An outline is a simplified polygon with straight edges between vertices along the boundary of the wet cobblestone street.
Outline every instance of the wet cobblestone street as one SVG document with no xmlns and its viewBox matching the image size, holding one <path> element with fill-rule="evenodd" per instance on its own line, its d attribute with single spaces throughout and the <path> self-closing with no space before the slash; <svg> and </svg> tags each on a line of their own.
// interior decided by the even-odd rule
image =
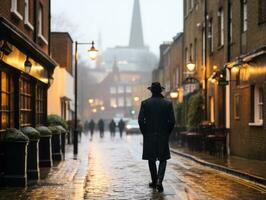
<svg viewBox="0 0 266 200">
<path fill-rule="evenodd" d="M 89 136 L 83 135 L 82 141 L 79 145 L 79 154 L 77 158 L 73 159 L 72 145 L 67 147 L 66 161 L 58 163 L 51 169 L 45 171 L 42 167 L 42 180 L 37 184 L 31 183 L 29 187 L 25 189 L 11 188 L 4 188 L 0 189 L 0 200 L 16 200 L 55 199 L 80 200 L 84 199 L 93 200 L 139 200 L 200 200 L 266 200 L 266 188 L 238 178 L 204 167 L 189 160 L 172 153 L 172 157 L 167 164 L 166 174 L 164 184 L 164 193 L 159 193 L 149 188 L 148 185 L 150 178 L 147 162 L 141 159 L 142 149 L 142 135 L 128 135 L 121 138 L 116 133 L 116 137 L 112 138 L 109 133 L 105 133 L 105 137 L 101 138 L 96 132 L 92 141 Z"/>
</svg>

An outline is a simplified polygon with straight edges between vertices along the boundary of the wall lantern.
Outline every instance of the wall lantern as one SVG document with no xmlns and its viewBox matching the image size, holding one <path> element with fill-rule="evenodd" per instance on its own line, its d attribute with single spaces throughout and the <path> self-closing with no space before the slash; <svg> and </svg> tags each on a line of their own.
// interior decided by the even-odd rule
<svg viewBox="0 0 266 200">
<path fill-rule="evenodd" d="M 105 107 L 103 106 L 102 105 L 100 109 L 103 111 L 105 110 Z"/>
<path fill-rule="evenodd" d="M 98 52 L 98 51 L 94 46 L 94 41 L 92 41 L 91 45 L 92 45 L 90 49 L 89 51 L 88 49 L 90 59 L 93 60 L 95 60 L 97 56 Z"/>
<path fill-rule="evenodd" d="M 0 51 L 2 51 L 4 55 L 8 55 L 7 56 L 11 53 L 12 53 L 12 50 L 8 45 L 6 41 L 4 41 L 2 46 L 0 47 Z"/>
<path fill-rule="evenodd" d="M 26 59 L 25 63 L 24 61 L 25 72 L 29 74 L 31 70 L 32 64 L 29 60 L 29 58 L 27 55 Z"/>
<path fill-rule="evenodd" d="M 94 99 L 88 99 L 89 104 L 93 104 L 94 103 Z"/>
<path fill-rule="evenodd" d="M 194 72 L 195 70 L 196 65 L 193 63 L 192 62 L 191 56 L 190 58 L 187 64 L 186 63 L 186 68 L 187 68 L 189 72 Z"/>
<path fill-rule="evenodd" d="M 134 99 L 135 102 L 137 102 L 141 99 L 137 96 L 135 96 Z"/>
<path fill-rule="evenodd" d="M 53 84 L 54 80 L 55 79 L 51 76 L 48 77 L 48 82 L 49 86 Z"/>
</svg>

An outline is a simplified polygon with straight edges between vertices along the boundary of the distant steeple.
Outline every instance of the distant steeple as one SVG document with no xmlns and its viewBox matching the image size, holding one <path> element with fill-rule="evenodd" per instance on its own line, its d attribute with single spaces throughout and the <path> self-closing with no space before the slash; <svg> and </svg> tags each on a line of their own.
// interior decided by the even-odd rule
<svg viewBox="0 0 266 200">
<path fill-rule="evenodd" d="M 144 48 L 144 42 L 143 35 L 142 22 L 141 18 L 140 5 L 139 0 L 134 0 L 133 15 L 132 14 L 131 28 L 131 32 L 130 36 L 129 47 L 134 48 Z"/>
</svg>

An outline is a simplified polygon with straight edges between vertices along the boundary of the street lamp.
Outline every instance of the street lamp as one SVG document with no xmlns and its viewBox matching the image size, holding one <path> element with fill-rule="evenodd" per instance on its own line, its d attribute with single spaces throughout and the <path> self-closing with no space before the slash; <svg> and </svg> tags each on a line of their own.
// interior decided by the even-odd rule
<svg viewBox="0 0 266 200">
<path fill-rule="evenodd" d="M 186 68 L 187 68 L 189 72 L 194 72 L 195 70 L 196 65 L 193 63 L 192 62 L 191 56 L 190 58 L 187 64 L 186 63 Z"/>
<path fill-rule="evenodd" d="M 90 104 L 94 103 L 94 99 L 90 99 L 88 100 L 89 104 Z"/>
<path fill-rule="evenodd" d="M 74 154 L 78 154 L 78 137 L 77 120 L 77 87 L 78 67 L 77 68 L 78 62 L 78 45 L 91 45 L 91 47 L 88 52 L 89 52 L 89 57 L 93 60 L 95 60 L 97 55 L 98 51 L 94 46 L 94 41 L 93 41 L 90 43 L 78 43 L 76 40 L 75 45 L 75 101 L 74 118 L 74 138 L 73 144 L 74 142 L 74 149 L 73 147 Z"/>
</svg>

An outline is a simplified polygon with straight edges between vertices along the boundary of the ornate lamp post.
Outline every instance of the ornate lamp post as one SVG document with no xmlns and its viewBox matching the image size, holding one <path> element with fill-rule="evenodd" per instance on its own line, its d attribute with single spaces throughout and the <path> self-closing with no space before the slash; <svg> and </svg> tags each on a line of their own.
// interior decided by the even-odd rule
<svg viewBox="0 0 266 200">
<path fill-rule="evenodd" d="M 76 40 L 75 45 L 75 85 L 75 101 L 74 118 L 74 138 L 73 144 L 74 142 L 74 149 L 73 147 L 74 154 L 78 154 L 78 138 L 77 121 L 77 80 L 78 74 L 77 76 L 78 69 L 77 64 L 78 66 L 78 45 L 91 45 L 91 48 L 88 50 L 90 59 L 93 60 L 95 60 L 97 56 L 98 51 L 94 46 L 94 41 L 93 41 L 90 43 L 78 43 Z"/>
</svg>

